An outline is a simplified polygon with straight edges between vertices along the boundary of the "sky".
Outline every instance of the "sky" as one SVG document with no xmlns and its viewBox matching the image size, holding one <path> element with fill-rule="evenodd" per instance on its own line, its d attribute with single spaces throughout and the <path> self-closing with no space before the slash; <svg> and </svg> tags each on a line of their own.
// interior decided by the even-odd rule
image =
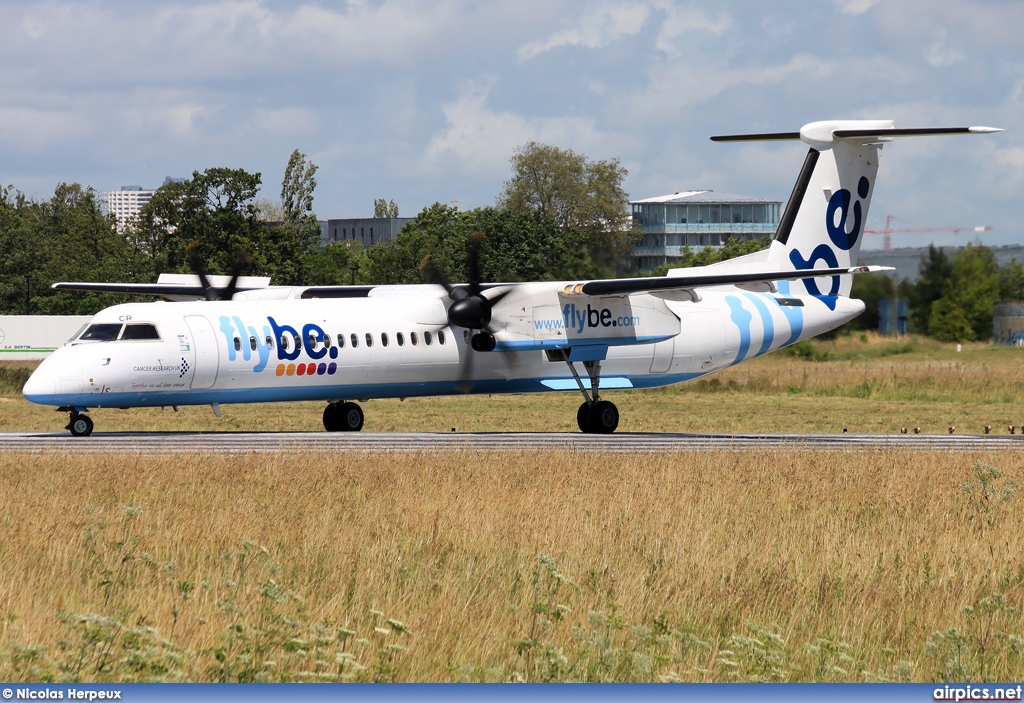
<svg viewBox="0 0 1024 703">
<path fill-rule="evenodd" d="M 38 199 L 48 199 L 59 182 L 78 182 L 102 191 L 130 184 L 156 188 L 165 179 L 224 165 L 263 174 L 263 197 L 276 199 L 289 154 L 297 148 L 319 167 L 314 207 L 319 218 L 372 216 L 374 198 L 394 199 L 406 217 L 436 202 L 455 202 L 460 209 L 492 205 L 509 176 L 513 150 L 531 140 L 575 150 L 591 159 L 619 159 L 629 172 L 623 186 L 633 200 L 694 188 L 786 200 L 807 149 L 798 143 L 718 144 L 707 140 L 713 134 L 798 130 L 805 123 L 823 119 L 894 119 L 898 127 L 994 125 L 1007 131 L 993 135 L 900 140 L 885 147 L 867 226 L 881 230 L 885 215 L 895 216 L 893 227 L 992 226 L 988 232 L 893 234 L 894 247 L 980 241 L 991 246 L 1024 242 L 1018 215 L 1024 186 L 1024 0 L 1008 0 L 629 1 L 533 0 L 350 1 L 313 3 L 242 0 L 179 2 L 3 2 L 0 6 L 0 182 Z M 878 235 L 867 238 L 864 248 L 880 248 Z"/>
</svg>

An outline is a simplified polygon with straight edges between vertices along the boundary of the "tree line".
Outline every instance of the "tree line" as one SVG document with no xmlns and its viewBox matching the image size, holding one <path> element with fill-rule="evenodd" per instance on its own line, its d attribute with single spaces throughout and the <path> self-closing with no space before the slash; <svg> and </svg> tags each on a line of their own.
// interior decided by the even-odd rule
<svg viewBox="0 0 1024 703">
<path fill-rule="evenodd" d="M 628 197 L 621 185 L 628 171 L 617 160 L 593 161 L 573 151 L 529 141 L 512 155 L 512 173 L 494 205 L 462 211 L 454 206 L 436 203 L 422 210 L 393 240 L 363 249 L 356 241 L 336 242 L 321 248 L 320 226 L 312 209 L 317 167 L 296 149 L 285 170 L 279 201 L 260 199 L 261 174 L 220 167 L 194 172 L 190 179 L 161 186 L 133 221 L 119 225 L 112 215 L 104 215 L 97 191 L 78 184 L 60 184 L 49 201 L 32 200 L 10 187 L 0 190 L 0 314 L 89 314 L 130 298 L 123 295 L 50 290 L 54 281 L 154 282 L 161 272 L 190 273 L 200 267 L 207 273 L 269 276 L 277 285 L 403 284 L 431 282 L 425 260 L 450 281 L 468 280 L 467 243 L 470 234 L 480 233 L 479 259 L 482 279 L 497 281 L 580 279 L 625 275 L 633 271 L 632 251 L 636 238 L 629 224 Z M 377 199 L 374 203 L 375 217 L 398 217 L 398 207 L 393 200 Z"/>
<path fill-rule="evenodd" d="M 918 279 L 914 282 L 905 280 L 895 283 L 892 276 L 883 273 L 855 275 L 851 296 L 865 300 L 867 311 L 852 323 L 856 329 L 877 329 L 879 321 L 878 300 L 907 300 L 909 331 L 926 335 L 945 342 L 959 342 L 991 339 L 993 334 L 993 306 L 998 301 L 1024 301 L 1024 266 L 1015 259 L 1000 267 L 991 249 L 982 245 L 969 244 L 951 254 L 931 244 L 920 259 Z"/>
</svg>

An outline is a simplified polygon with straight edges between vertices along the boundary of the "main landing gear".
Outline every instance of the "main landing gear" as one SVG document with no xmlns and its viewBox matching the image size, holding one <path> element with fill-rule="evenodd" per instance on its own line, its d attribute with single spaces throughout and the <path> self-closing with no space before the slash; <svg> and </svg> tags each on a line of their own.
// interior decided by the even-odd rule
<svg viewBox="0 0 1024 703">
<path fill-rule="evenodd" d="M 329 432 L 348 431 L 358 431 L 363 427 L 364 421 L 363 411 L 358 404 L 351 402 L 339 402 L 331 402 L 325 409 L 323 415 L 323 423 L 325 430 Z"/>
<path fill-rule="evenodd" d="M 588 374 L 593 395 L 588 392 L 572 362 L 566 361 L 585 399 L 579 408 L 577 414 L 577 422 L 580 430 L 584 433 L 611 434 L 616 430 L 619 420 L 619 413 L 617 408 L 612 402 L 599 399 L 600 361 L 586 361 L 582 362 Z"/>
<path fill-rule="evenodd" d="M 87 436 L 91 434 L 94 428 L 94 424 L 89 416 L 72 410 L 69 416 L 69 424 L 64 428 L 69 430 L 73 436 Z"/>
</svg>

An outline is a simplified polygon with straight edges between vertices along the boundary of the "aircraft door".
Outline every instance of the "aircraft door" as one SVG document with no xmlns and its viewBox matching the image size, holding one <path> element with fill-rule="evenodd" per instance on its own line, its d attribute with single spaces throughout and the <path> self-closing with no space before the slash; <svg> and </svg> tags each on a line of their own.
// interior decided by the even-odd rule
<svg viewBox="0 0 1024 703">
<path fill-rule="evenodd" d="M 650 369 L 650 373 L 667 373 L 671 367 L 675 342 L 675 337 L 654 344 L 652 363 Z"/>
<path fill-rule="evenodd" d="M 214 330 L 208 319 L 202 316 L 192 315 L 184 317 L 191 334 L 195 354 L 193 374 L 191 384 L 191 389 L 207 389 L 212 387 L 216 380 L 219 368 L 219 358 L 217 338 Z"/>
<path fill-rule="evenodd" d="M 725 349 L 726 343 L 724 326 L 722 316 L 716 312 L 692 312 L 687 315 L 689 327 L 688 341 L 686 351 L 692 356 L 691 371 L 696 372 L 708 372 L 722 368 L 722 363 L 727 354 L 732 353 Z"/>
</svg>

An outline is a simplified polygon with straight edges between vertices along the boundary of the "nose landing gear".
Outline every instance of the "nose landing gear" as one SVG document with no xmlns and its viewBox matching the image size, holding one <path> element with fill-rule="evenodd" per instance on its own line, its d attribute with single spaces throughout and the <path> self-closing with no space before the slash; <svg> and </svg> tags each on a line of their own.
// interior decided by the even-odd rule
<svg viewBox="0 0 1024 703">
<path fill-rule="evenodd" d="M 94 424 L 89 416 L 73 410 L 70 414 L 69 424 L 64 428 L 69 430 L 73 436 L 88 436 L 93 432 Z"/>
<path fill-rule="evenodd" d="M 333 402 L 326 407 L 323 414 L 323 423 L 325 430 L 329 432 L 348 431 L 359 431 L 363 427 L 364 421 L 363 412 L 358 404 L 351 402 Z"/>
</svg>

